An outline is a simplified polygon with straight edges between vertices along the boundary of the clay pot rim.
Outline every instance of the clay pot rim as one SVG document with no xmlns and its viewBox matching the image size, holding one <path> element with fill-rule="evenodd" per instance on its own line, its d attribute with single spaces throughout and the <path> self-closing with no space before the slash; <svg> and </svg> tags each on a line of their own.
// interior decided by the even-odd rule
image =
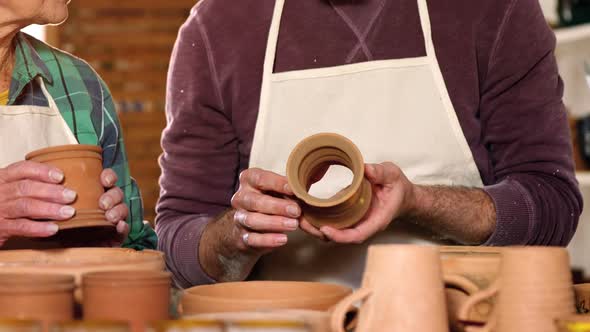
<svg viewBox="0 0 590 332">
<path fill-rule="evenodd" d="M 187 327 L 198 327 L 219 326 L 223 326 L 224 322 L 220 320 L 210 319 L 193 319 L 187 318 L 189 319 L 183 317 L 181 320 L 175 320 L 157 321 L 150 324 L 151 326 L 157 328 L 155 329 L 162 328 Z"/>
<path fill-rule="evenodd" d="M 8 272 L 10 273 L 0 273 L 0 287 L 8 284 L 10 285 L 21 284 L 29 282 L 30 283 L 34 282 L 38 285 L 45 285 L 68 284 L 75 284 L 75 278 L 68 274 L 41 274 L 43 273 L 36 274 L 24 273 Z"/>
<path fill-rule="evenodd" d="M 124 321 L 120 320 L 88 320 L 77 320 L 62 322 L 57 322 L 50 324 L 53 326 L 66 327 L 76 327 L 80 326 L 85 327 L 121 327 L 130 328 L 129 322 Z"/>
<path fill-rule="evenodd" d="M 310 141 L 314 141 L 320 137 L 328 137 L 336 139 L 347 145 L 355 151 L 355 154 L 348 157 L 355 158 L 362 166 L 362 174 L 354 174 L 354 170 L 350 170 L 353 172 L 353 179 L 351 184 L 343 191 L 342 195 L 335 199 L 330 198 L 324 199 L 313 196 L 304 190 L 299 190 L 292 185 L 291 188 L 297 198 L 312 206 L 320 208 L 337 206 L 349 200 L 357 192 L 365 178 L 364 160 L 360 151 L 356 145 L 348 138 L 336 133 L 326 133 L 328 132 L 315 134 L 304 139 L 294 147 L 287 161 L 286 171 L 286 175 L 289 183 L 298 182 L 297 177 L 297 172 L 292 173 L 295 153 L 307 145 Z M 316 148 L 317 149 L 324 147 L 335 147 L 330 145 L 321 145 Z"/>
<path fill-rule="evenodd" d="M 42 322 L 38 320 L 25 319 L 7 318 L 0 318 L 0 326 L 12 325 L 23 326 L 36 326 L 40 327 L 42 326 Z"/>
<path fill-rule="evenodd" d="M 161 284 L 171 284 L 172 280 L 172 275 L 170 272 L 162 271 L 145 271 L 141 272 L 125 270 L 111 270 L 109 271 L 101 271 L 85 273 L 82 277 L 82 283 L 84 287 L 89 286 L 124 286 L 133 285 L 135 286 Z"/>
<path fill-rule="evenodd" d="M 63 145 L 50 147 L 37 150 L 31 152 L 26 155 L 24 159 L 29 160 L 38 157 L 42 155 L 62 152 L 81 151 L 88 151 L 97 153 L 102 154 L 102 148 L 98 146 L 94 145 L 76 144 L 71 144 L 69 145 Z"/>
</svg>

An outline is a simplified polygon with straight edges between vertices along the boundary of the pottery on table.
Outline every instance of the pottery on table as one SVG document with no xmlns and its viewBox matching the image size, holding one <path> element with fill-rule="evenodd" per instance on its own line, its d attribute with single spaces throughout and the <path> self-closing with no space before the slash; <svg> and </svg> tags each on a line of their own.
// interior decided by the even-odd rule
<svg viewBox="0 0 590 332">
<path fill-rule="evenodd" d="M 149 322 L 169 319 L 171 276 L 169 272 L 153 271 L 143 271 L 139 272 L 131 271 L 110 271 L 85 274 L 82 281 L 83 299 L 83 318 L 91 320 L 129 320 L 133 331 L 142 332 Z"/>
<path fill-rule="evenodd" d="M 43 328 L 41 322 L 33 320 L 6 319 L 0 319 L 0 332 L 42 332 Z"/>
<path fill-rule="evenodd" d="M 310 282 L 253 281 L 243 282 L 222 283 L 211 285 L 198 286 L 185 290 L 182 300 L 182 310 L 183 316 L 211 313 L 292 309 L 328 311 L 341 300 L 352 292 L 350 288 L 338 285 Z"/>
<path fill-rule="evenodd" d="M 105 213 L 99 206 L 99 199 L 105 192 L 100 180 L 100 176 L 103 170 L 102 163 L 102 150 L 99 146 L 85 145 L 64 145 L 37 150 L 26 155 L 26 160 L 42 163 L 59 168 L 64 174 L 64 180 L 63 185 L 68 188 L 73 190 L 77 193 L 77 197 L 72 205 L 76 210 L 76 214 L 71 219 L 64 221 L 55 221 L 60 230 L 77 228 L 98 227 L 114 228 L 115 226 L 105 218 Z"/>
<path fill-rule="evenodd" d="M 311 136 L 305 139 L 296 146 L 288 158 L 286 173 L 289 184 L 296 197 L 300 200 L 303 216 L 313 225 L 319 228 L 326 225 L 339 229 L 347 228 L 357 223 L 367 212 L 371 204 L 372 192 L 371 184 L 365 177 L 365 166 L 361 152 L 350 140 L 340 135 L 331 133 L 323 133 Z M 333 165 L 345 166 L 353 172 L 353 179 L 351 184 L 330 198 L 318 198 L 308 192 L 317 174 Z"/>
<path fill-rule="evenodd" d="M 153 322 L 146 330 L 146 332 L 226 332 L 226 325 L 224 322 L 216 320 L 200 319 L 185 319 L 181 320 L 176 320 Z"/>
<path fill-rule="evenodd" d="M 575 301 L 578 314 L 590 314 L 590 283 L 585 283 L 583 284 L 578 284 L 574 285 Z"/>
<path fill-rule="evenodd" d="M 333 313 L 331 325 L 332 331 L 337 332 L 344 331 L 342 322 L 346 312 L 351 306 L 360 301 L 357 327 L 356 332 L 416 331 L 449 332 L 443 279 L 438 247 L 431 246 L 403 245 L 375 245 L 369 247 L 366 265 L 361 288 L 338 304 Z"/>
<path fill-rule="evenodd" d="M 0 275 L 7 273 L 50 274 L 66 274 L 74 277 L 76 284 L 76 301 L 81 302 L 81 295 L 80 288 L 82 275 L 86 273 L 104 271 L 163 271 L 165 267 L 164 255 L 162 252 L 150 250 L 136 251 L 132 249 L 120 248 L 73 248 L 71 249 L 41 250 L 16 250 L 0 251 Z"/>
<path fill-rule="evenodd" d="M 73 321 L 58 323 L 54 324 L 50 327 L 49 332 L 132 332 L 128 324 L 129 323 L 118 321 L 108 321 L 104 320 L 98 321 L 90 321 Z"/>
<path fill-rule="evenodd" d="M 556 319 L 556 326 L 558 332 L 590 332 L 590 315 L 572 315 L 570 316 L 564 317 Z"/>
<path fill-rule="evenodd" d="M 0 317 L 4 318 L 17 319 L 34 320 L 42 322 L 45 327 L 51 322 L 71 320 L 74 314 L 74 277 L 67 275 L 18 274 L 0 274 Z"/>
<path fill-rule="evenodd" d="M 557 332 L 554 322 L 557 318 L 573 314 L 575 310 L 569 255 L 564 248 L 546 247 L 515 247 L 503 249 L 498 279 L 488 288 L 471 296 L 459 313 L 460 317 L 465 317 L 473 305 L 492 296 L 497 296 L 492 316 L 486 325 L 482 327 L 469 326 L 466 331 L 484 331 L 507 332 L 511 331 L 528 332 Z"/>
</svg>

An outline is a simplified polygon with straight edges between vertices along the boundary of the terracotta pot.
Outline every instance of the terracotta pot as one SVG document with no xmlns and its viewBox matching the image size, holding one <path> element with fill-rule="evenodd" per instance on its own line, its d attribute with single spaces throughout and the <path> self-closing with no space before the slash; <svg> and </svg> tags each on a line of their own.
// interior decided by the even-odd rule
<svg viewBox="0 0 590 332">
<path fill-rule="evenodd" d="M 590 332 L 590 315 L 573 315 L 557 319 L 556 324 L 558 332 Z"/>
<path fill-rule="evenodd" d="M 348 139 L 340 135 L 328 133 L 321 133 L 307 138 L 296 146 L 288 159 L 286 172 L 289 184 L 295 195 L 300 201 L 303 214 L 310 223 L 318 228 L 322 226 L 327 225 L 340 229 L 349 227 L 357 223 L 367 212 L 371 204 L 372 190 L 371 185 L 365 177 L 365 168 L 363 158 L 358 148 Z M 318 198 L 309 194 L 308 190 L 317 174 L 331 165 L 340 165 L 349 168 L 354 174 L 352 184 L 332 197 L 326 199 Z"/>
<path fill-rule="evenodd" d="M 49 332 L 130 332 L 131 330 L 127 322 L 109 321 L 71 321 L 69 322 L 57 323 L 52 325 Z"/>
<path fill-rule="evenodd" d="M 503 332 L 507 331 L 532 332 L 557 332 L 554 320 L 574 313 L 575 309 L 568 253 L 564 248 L 534 247 L 504 249 L 502 253 L 499 278 L 489 288 L 473 295 L 461 310 L 460 317 L 464 317 L 474 304 L 497 295 L 494 311 L 491 318 L 484 327 L 469 327 L 466 331 L 490 331 Z"/>
<path fill-rule="evenodd" d="M 73 319 L 74 309 L 74 278 L 68 275 L 14 274 L 2 274 L 0 277 L 0 317 L 19 319 L 29 319 L 41 321 L 45 325 L 51 322 L 69 320 Z"/>
<path fill-rule="evenodd" d="M 150 324 L 151 326 L 146 329 L 146 332 L 226 332 L 226 326 L 223 322 L 215 320 L 201 319 L 192 319 L 188 320 L 164 321 L 157 322 Z"/>
<path fill-rule="evenodd" d="M 298 322 L 304 322 L 310 332 L 323 332 L 330 331 L 330 313 L 325 311 L 301 310 L 274 310 L 264 312 L 260 311 L 256 312 L 234 312 L 226 313 L 204 314 L 186 317 L 183 319 L 213 321 L 222 322 L 227 325 L 229 325 L 241 322 L 264 321 L 285 321 L 294 320 Z"/>
<path fill-rule="evenodd" d="M 40 332 L 43 330 L 42 323 L 38 321 L 26 320 L 18 320 L 4 319 L 0 319 L 0 332 Z"/>
<path fill-rule="evenodd" d="M 56 167 L 63 171 L 65 175 L 63 185 L 77 192 L 77 197 L 73 205 L 76 210 L 75 216 L 69 220 L 65 221 L 56 222 L 61 230 L 74 228 L 103 227 L 114 228 L 115 226 L 106 219 L 103 211 L 99 206 L 99 200 L 104 191 L 103 187 L 100 180 L 100 176 L 103 169 L 102 164 L 102 150 L 99 146 L 85 145 L 67 145 L 47 148 L 28 153 L 25 160 L 48 164 Z"/>
<path fill-rule="evenodd" d="M 498 276 L 501 259 L 500 250 L 496 248 L 464 247 L 441 247 L 441 258 L 443 273 L 444 277 L 450 277 L 456 275 L 463 277 L 470 281 L 470 285 L 466 287 L 456 284 L 446 284 L 447 308 L 449 312 L 449 320 L 452 331 L 463 331 L 463 325 L 467 322 L 474 324 L 485 324 L 490 316 L 493 305 L 493 298 L 477 303 L 468 314 L 468 317 L 459 317 L 459 312 L 461 308 L 471 295 L 490 286 L 496 280 Z M 470 287 L 475 284 L 475 288 Z"/>
<path fill-rule="evenodd" d="M 76 300 L 81 303 L 81 295 L 80 288 L 82 275 L 86 273 L 104 271 L 163 271 L 165 268 L 164 253 L 152 250 L 136 251 L 132 249 L 116 248 L 77 248 L 75 249 L 49 250 L 20 250 L 0 251 L 0 275 L 8 273 L 49 274 L 67 274 L 73 276 L 76 282 Z"/>
<path fill-rule="evenodd" d="M 590 283 L 586 283 L 584 284 L 580 284 L 574 285 L 575 299 L 576 307 L 579 314 L 590 314 Z"/>
<path fill-rule="evenodd" d="M 134 331 L 140 332 L 144 330 L 147 322 L 169 319 L 171 274 L 167 272 L 144 271 L 140 273 L 127 271 L 116 271 L 112 272 L 99 272 L 83 275 L 83 315 L 85 319 L 96 320 L 129 320 Z"/>
<path fill-rule="evenodd" d="M 329 310 L 337 303 L 352 292 L 349 288 L 343 286 L 311 282 L 248 281 L 247 282 L 224 283 L 194 287 L 186 290 L 182 300 L 182 309 L 183 315 L 192 315 L 210 313 L 252 311 L 290 309 L 316 310 L 325 311 Z"/>
<path fill-rule="evenodd" d="M 367 260 L 361 288 L 353 294 L 338 304 L 333 313 L 331 327 L 334 332 L 343 331 L 343 318 L 346 312 L 351 306 L 359 301 L 363 301 L 359 309 L 357 332 L 414 331 L 448 332 L 447 313 L 442 272 L 438 248 L 431 246 L 399 245 L 375 245 L 369 247 Z"/>
</svg>

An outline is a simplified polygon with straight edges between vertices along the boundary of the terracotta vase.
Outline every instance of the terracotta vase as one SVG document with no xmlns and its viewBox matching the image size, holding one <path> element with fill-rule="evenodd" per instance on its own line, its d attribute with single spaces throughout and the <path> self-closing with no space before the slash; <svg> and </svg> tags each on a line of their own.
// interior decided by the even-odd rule
<svg viewBox="0 0 590 332">
<path fill-rule="evenodd" d="M 146 332 L 226 332 L 226 325 L 223 321 L 204 319 L 186 319 L 188 320 L 163 321 L 151 323 L 149 327 L 146 330 Z"/>
<path fill-rule="evenodd" d="M 0 332 L 42 332 L 43 328 L 42 323 L 38 321 L 28 320 L 22 320 L 0 319 Z"/>
<path fill-rule="evenodd" d="M 163 271 L 165 267 L 164 254 L 158 251 L 149 250 L 137 251 L 132 249 L 118 248 L 71 248 L 73 249 L 50 250 L 20 250 L 0 251 L 0 277 L 4 274 L 18 273 L 37 274 L 65 274 L 73 276 L 76 284 L 75 299 L 80 303 L 82 299 L 80 288 L 82 275 L 90 272 L 111 271 Z"/>
<path fill-rule="evenodd" d="M 358 324 L 355 332 L 414 331 L 448 332 L 447 313 L 442 272 L 438 248 L 431 246 L 399 245 L 376 245 L 369 248 L 361 289 L 345 299 L 334 309 L 331 326 L 333 332 L 344 331 L 342 322 L 346 311 L 354 304 L 362 300 L 359 310 Z"/>
<path fill-rule="evenodd" d="M 73 319 L 74 309 L 74 278 L 67 275 L 58 275 L 2 274 L 0 277 L 0 317 L 7 318 L 33 320 L 41 321 L 46 329 L 48 323 L 58 321 L 64 321 Z"/>
<path fill-rule="evenodd" d="M 341 300 L 352 292 L 350 288 L 337 285 L 309 282 L 248 281 L 244 282 L 224 283 L 194 287 L 186 290 L 182 300 L 182 312 L 184 316 L 209 313 L 233 312 L 250 311 L 293 309 L 328 311 Z"/>
<path fill-rule="evenodd" d="M 116 271 L 112 272 L 99 272 L 83 275 L 83 315 L 85 319 L 96 320 L 128 320 L 132 327 L 133 331 L 139 332 L 143 331 L 149 322 L 169 319 L 171 275 L 167 272 L 143 271 L 139 273 L 127 271 Z"/>
<path fill-rule="evenodd" d="M 572 315 L 570 316 L 564 317 L 556 319 L 556 326 L 558 332 L 590 332 L 590 315 Z"/>
<path fill-rule="evenodd" d="M 85 145 L 67 145 L 47 148 L 35 151 L 26 155 L 26 160 L 47 164 L 58 168 L 64 172 L 64 180 L 63 185 L 77 192 L 77 197 L 72 206 L 76 209 L 76 214 L 71 220 L 56 222 L 61 230 L 76 228 L 99 227 L 103 227 L 114 228 L 115 226 L 106 220 L 104 212 L 99 206 L 99 200 L 104 191 L 103 187 L 100 180 L 100 175 L 103 170 L 102 163 L 102 150 L 99 146 Z"/>
<path fill-rule="evenodd" d="M 574 285 L 575 299 L 576 307 L 579 314 L 590 314 L 590 284 L 586 283 L 584 284 L 580 284 Z"/>
<path fill-rule="evenodd" d="M 555 319 L 573 314 L 575 310 L 571 276 L 568 252 L 563 248 L 535 247 L 507 248 L 502 253 L 502 259 L 500 266 L 499 278 L 489 288 L 473 295 L 461 310 L 460 316 L 464 317 L 469 310 L 477 303 L 493 296 L 497 296 L 492 317 L 484 327 L 469 327 L 466 331 L 525 332 L 557 332 L 554 323 Z"/>
<path fill-rule="evenodd" d="M 128 323 L 124 322 L 114 321 L 102 321 L 72 321 L 53 324 L 50 328 L 50 332 L 130 332 L 131 330 Z"/>
<path fill-rule="evenodd" d="M 452 331 L 464 331 L 464 324 L 485 324 L 490 316 L 493 305 L 493 298 L 477 303 L 467 315 L 466 317 L 459 317 L 459 313 L 460 309 L 469 298 L 472 295 L 488 287 L 497 279 L 501 260 L 500 248 L 476 247 L 441 247 L 441 258 L 443 273 L 444 277 L 457 276 L 461 276 L 469 280 L 476 287 L 472 288 L 459 285 L 446 284 L 446 290 L 447 306 L 449 317 L 450 326 Z"/>
<path fill-rule="evenodd" d="M 359 149 L 348 139 L 340 135 L 329 133 L 323 133 L 314 135 L 305 139 L 296 146 L 288 158 L 286 172 L 289 184 L 295 195 L 300 201 L 303 214 L 310 223 L 318 228 L 327 225 L 340 229 L 346 228 L 354 225 L 365 215 L 371 205 L 372 190 L 371 185 L 364 175 L 365 171 L 364 161 Z M 325 199 L 312 196 L 308 191 L 318 173 L 333 165 L 340 165 L 349 168 L 353 173 L 352 184 L 330 198 Z"/>
</svg>

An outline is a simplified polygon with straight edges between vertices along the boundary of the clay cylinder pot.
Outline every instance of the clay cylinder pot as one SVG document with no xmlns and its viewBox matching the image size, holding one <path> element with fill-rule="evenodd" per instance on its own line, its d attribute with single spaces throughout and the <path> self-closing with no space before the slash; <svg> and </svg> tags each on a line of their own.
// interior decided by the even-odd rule
<svg viewBox="0 0 590 332">
<path fill-rule="evenodd" d="M 429 246 L 401 245 L 375 245 L 369 247 L 367 260 L 361 288 L 353 294 L 342 301 L 334 310 L 331 326 L 333 332 L 343 332 L 343 319 L 348 309 L 358 301 L 362 301 L 359 310 L 358 323 L 356 332 L 414 331 L 448 332 L 447 313 L 439 251 L 437 247 Z"/>
<path fill-rule="evenodd" d="M 91 273 L 84 275 L 82 280 L 83 300 L 83 313 L 84 319 L 97 320 L 110 320 L 129 321 L 133 331 L 139 332 L 145 329 L 146 323 L 156 321 L 169 319 L 171 276 L 169 272 L 141 271 L 137 272 L 121 271 Z"/>
<path fill-rule="evenodd" d="M 72 320 L 74 313 L 74 278 L 66 275 L 47 275 L 15 274 L 2 274 L 0 277 L 0 317 L 7 318 L 43 321 L 45 328 L 49 322 Z"/>
<path fill-rule="evenodd" d="M 531 247 L 503 249 L 499 276 L 492 286 L 473 295 L 461 310 L 460 316 L 466 316 L 465 312 L 471 310 L 472 306 L 493 296 L 497 296 L 492 317 L 484 327 L 469 327 L 466 331 L 525 332 L 557 332 L 554 322 L 557 318 L 570 315 L 575 312 L 574 299 L 568 252 L 563 248 Z"/>
<path fill-rule="evenodd" d="M 186 316 L 210 313 L 256 311 L 290 309 L 297 309 L 327 311 L 352 292 L 350 288 L 335 285 L 312 282 L 289 282 L 267 281 L 250 281 L 246 282 L 223 283 L 211 285 L 198 286 L 185 290 L 182 300 L 182 314 Z"/>
<path fill-rule="evenodd" d="M 71 321 L 69 322 L 65 322 L 53 324 L 50 328 L 49 332 L 131 332 L 129 325 L 125 322 L 111 321 Z"/>
<path fill-rule="evenodd" d="M 16 320 L 6 319 L 0 319 L 0 332 L 40 332 L 43 330 L 42 323 L 38 321 L 28 320 L 20 320 L 14 319 Z"/>
<path fill-rule="evenodd" d="M 590 332 L 590 315 L 572 315 L 570 316 L 556 319 L 556 323 L 557 331 L 560 332 Z"/>
<path fill-rule="evenodd" d="M 288 158 L 286 174 L 289 184 L 295 195 L 300 201 L 303 215 L 313 225 L 319 228 L 326 225 L 339 229 L 350 227 L 357 223 L 367 212 L 371 204 L 372 192 L 371 185 L 364 175 L 365 171 L 364 161 L 359 149 L 348 139 L 340 135 L 329 133 L 323 133 L 314 135 L 305 139 L 295 147 Z M 329 198 L 319 198 L 311 195 L 308 191 L 316 177 L 332 165 L 340 165 L 348 168 L 354 173 L 352 184 Z"/>
<path fill-rule="evenodd" d="M 99 206 L 99 200 L 104 191 L 103 187 L 100 180 L 100 175 L 103 170 L 102 163 L 102 150 L 99 146 L 85 145 L 67 145 L 47 148 L 35 151 L 30 153 L 26 156 L 26 160 L 47 164 L 58 168 L 64 172 L 64 186 L 77 192 L 77 197 L 72 206 L 76 209 L 76 214 L 71 220 L 56 222 L 60 229 L 68 229 L 86 227 L 116 227 L 106 220 L 104 212 Z"/>
<path fill-rule="evenodd" d="M 589 282 L 584 284 L 580 284 L 574 285 L 575 299 L 576 307 L 579 314 L 590 314 L 590 286 Z"/>
</svg>

